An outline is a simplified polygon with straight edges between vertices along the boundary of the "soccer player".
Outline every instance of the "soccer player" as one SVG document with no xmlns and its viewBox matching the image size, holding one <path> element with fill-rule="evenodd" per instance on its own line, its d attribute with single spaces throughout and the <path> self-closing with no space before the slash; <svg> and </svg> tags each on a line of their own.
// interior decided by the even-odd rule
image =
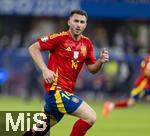
<svg viewBox="0 0 150 136">
<path fill-rule="evenodd" d="M 124 100 L 116 102 L 112 102 L 108 101 L 104 103 L 102 114 L 104 117 L 108 117 L 109 113 L 114 109 L 119 108 L 132 107 L 138 99 L 143 98 L 143 97 L 148 101 L 150 101 L 150 55 L 149 55 L 147 56 L 146 56 L 144 60 L 141 63 L 141 68 L 140 66 L 141 71 L 139 76 L 138 77 L 135 81 L 135 88 L 132 89 L 131 92 L 130 96 L 128 100 Z"/>
<path fill-rule="evenodd" d="M 84 63 L 86 64 L 89 71 L 94 74 L 98 72 L 101 68 L 103 64 L 109 60 L 109 54 L 107 50 L 103 49 L 100 53 L 99 58 L 96 60 L 94 53 L 92 42 L 86 37 L 82 35 L 82 31 L 83 32 L 87 25 L 87 13 L 82 10 L 73 10 L 70 15 L 68 21 L 69 30 L 64 32 L 59 33 L 46 36 L 38 39 L 38 41 L 29 47 L 29 51 L 33 59 L 42 71 L 44 82 L 45 91 L 44 98 L 45 101 L 44 110 L 45 113 L 50 114 L 50 127 L 51 127 L 58 123 L 62 118 L 65 114 L 69 114 L 75 116 L 79 118 L 75 123 L 71 131 L 70 136 L 84 136 L 88 130 L 92 127 L 96 120 L 96 114 L 94 110 L 84 101 L 80 98 L 74 94 L 74 86 L 78 75 Z M 48 130 L 42 132 L 38 132 L 33 127 L 31 130 L 26 132 L 24 136 L 34 135 L 38 134 L 39 135 L 44 136 Z M 48 67 L 44 62 L 40 51 L 50 51 L 50 56 L 48 62 Z"/>
</svg>

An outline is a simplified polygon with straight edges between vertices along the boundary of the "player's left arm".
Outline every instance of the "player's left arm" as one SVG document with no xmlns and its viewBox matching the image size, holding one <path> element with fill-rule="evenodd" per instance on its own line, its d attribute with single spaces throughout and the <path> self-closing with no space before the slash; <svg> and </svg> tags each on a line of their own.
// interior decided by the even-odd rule
<svg viewBox="0 0 150 136">
<path fill-rule="evenodd" d="M 103 64 L 109 61 L 109 53 L 107 49 L 106 48 L 102 49 L 102 51 L 100 53 L 100 55 L 96 62 L 93 64 L 88 64 L 87 67 L 90 72 L 94 74 L 96 73 L 102 68 Z"/>
</svg>

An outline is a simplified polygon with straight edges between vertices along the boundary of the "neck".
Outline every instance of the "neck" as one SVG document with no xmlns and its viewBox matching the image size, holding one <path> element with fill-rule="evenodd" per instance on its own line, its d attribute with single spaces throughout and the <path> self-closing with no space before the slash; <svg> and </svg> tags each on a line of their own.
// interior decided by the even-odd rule
<svg viewBox="0 0 150 136">
<path fill-rule="evenodd" d="M 70 31 L 71 36 L 74 40 L 79 41 L 80 40 L 80 36 L 82 35 L 76 35 L 72 33 L 70 29 L 69 28 L 69 33 Z"/>
</svg>

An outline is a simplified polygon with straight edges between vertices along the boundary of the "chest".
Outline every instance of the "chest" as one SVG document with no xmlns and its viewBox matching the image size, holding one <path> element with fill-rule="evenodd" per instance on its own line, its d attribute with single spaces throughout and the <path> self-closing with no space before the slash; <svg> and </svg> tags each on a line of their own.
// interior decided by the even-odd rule
<svg viewBox="0 0 150 136">
<path fill-rule="evenodd" d="M 62 57 L 64 59 L 77 60 L 81 62 L 82 62 L 86 59 L 88 48 L 86 44 L 82 41 L 77 42 L 70 40 L 64 40 L 59 46 L 58 50 L 57 51 L 58 56 Z"/>
</svg>

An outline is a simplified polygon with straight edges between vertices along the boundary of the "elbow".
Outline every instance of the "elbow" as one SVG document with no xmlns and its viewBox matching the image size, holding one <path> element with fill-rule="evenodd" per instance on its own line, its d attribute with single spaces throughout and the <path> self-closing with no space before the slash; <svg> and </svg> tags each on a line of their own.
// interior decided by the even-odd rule
<svg viewBox="0 0 150 136">
<path fill-rule="evenodd" d="M 91 74 L 96 74 L 98 71 L 98 69 L 93 65 L 88 65 L 88 69 Z"/>
<path fill-rule="evenodd" d="M 36 43 L 34 44 L 29 47 L 28 48 L 29 53 L 32 54 L 37 52 L 40 51 L 40 48 L 38 44 Z"/>
<path fill-rule="evenodd" d="M 31 50 L 32 47 L 30 47 L 32 46 L 28 47 L 29 54 L 30 53 L 32 49 Z"/>
<path fill-rule="evenodd" d="M 33 46 L 29 46 L 31 47 L 28 47 L 28 51 L 30 55 L 32 54 L 33 50 Z"/>
</svg>

